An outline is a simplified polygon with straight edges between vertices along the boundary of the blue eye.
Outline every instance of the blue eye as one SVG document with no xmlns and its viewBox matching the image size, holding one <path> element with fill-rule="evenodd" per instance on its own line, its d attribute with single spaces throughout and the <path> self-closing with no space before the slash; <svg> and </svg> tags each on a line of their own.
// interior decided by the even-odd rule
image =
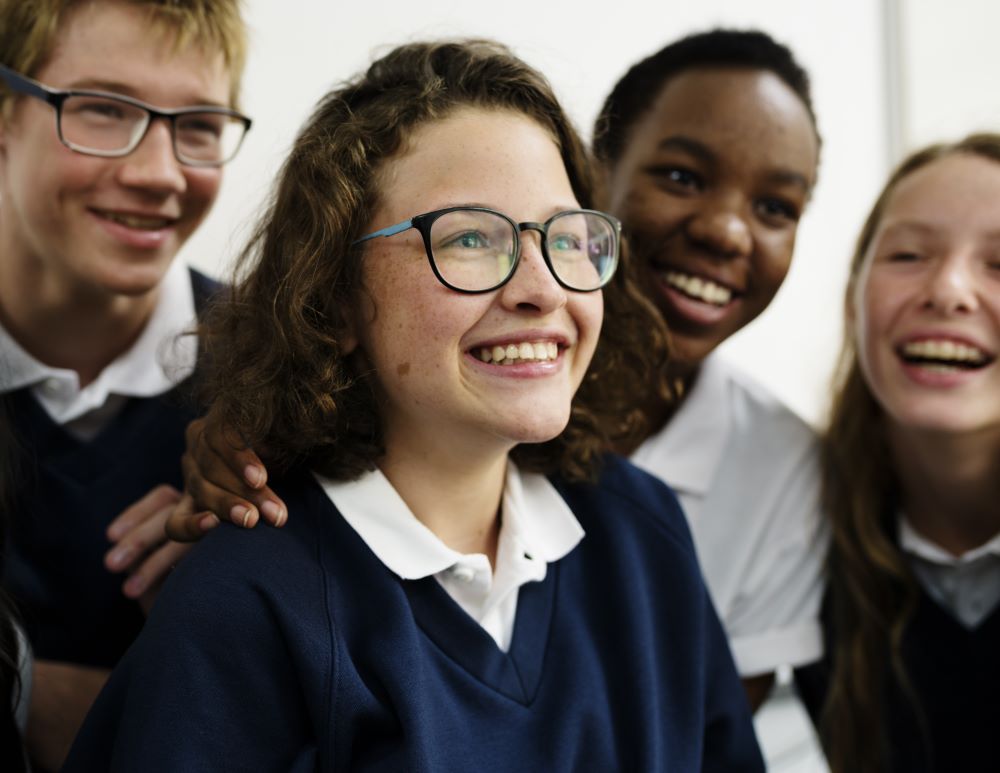
<svg viewBox="0 0 1000 773">
<path fill-rule="evenodd" d="M 555 251 L 563 252 L 582 251 L 582 245 L 581 240 L 571 234 L 559 234 L 555 235 L 550 235 L 548 243 L 550 250 Z"/>
<path fill-rule="evenodd" d="M 455 236 L 441 246 L 448 248 L 469 249 L 467 250 L 483 249 L 489 247 L 489 241 L 485 235 L 477 231 L 466 231 Z"/>
</svg>

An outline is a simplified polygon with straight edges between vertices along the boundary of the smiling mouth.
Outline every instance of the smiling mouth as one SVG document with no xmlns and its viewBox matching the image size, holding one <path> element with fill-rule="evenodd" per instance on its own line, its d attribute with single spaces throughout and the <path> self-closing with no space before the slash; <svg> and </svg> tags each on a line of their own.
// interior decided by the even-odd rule
<svg viewBox="0 0 1000 773">
<path fill-rule="evenodd" d="M 923 340 L 907 343 L 900 348 L 899 353 L 905 363 L 919 366 L 935 372 L 954 372 L 964 370 L 975 370 L 985 367 L 993 361 L 993 357 L 977 347 L 949 340 Z"/>
<path fill-rule="evenodd" d="M 508 365 L 531 362 L 543 362 L 556 360 L 559 353 L 559 346 L 554 342 L 524 342 L 516 344 L 499 345 L 491 347 L 480 347 L 472 352 L 475 357 L 485 363 L 491 363 L 497 365 Z"/>
<path fill-rule="evenodd" d="M 669 269 L 661 274 L 662 278 L 669 286 L 694 300 L 720 307 L 727 305 L 732 299 L 733 293 L 730 289 L 704 278 Z"/>
<path fill-rule="evenodd" d="M 160 230 L 169 226 L 174 222 L 170 218 L 130 215 L 101 210 L 93 210 L 98 216 L 127 227 L 139 230 Z"/>
</svg>

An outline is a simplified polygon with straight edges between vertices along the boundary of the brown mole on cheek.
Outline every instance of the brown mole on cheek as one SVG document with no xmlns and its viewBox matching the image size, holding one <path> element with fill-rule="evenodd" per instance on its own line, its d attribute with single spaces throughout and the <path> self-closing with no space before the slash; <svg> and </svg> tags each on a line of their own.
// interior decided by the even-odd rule
<svg viewBox="0 0 1000 773">
<path fill-rule="evenodd" d="M 405 377 L 409 373 L 411 366 L 409 362 L 405 362 L 397 366 L 397 374 L 401 377 Z"/>
</svg>

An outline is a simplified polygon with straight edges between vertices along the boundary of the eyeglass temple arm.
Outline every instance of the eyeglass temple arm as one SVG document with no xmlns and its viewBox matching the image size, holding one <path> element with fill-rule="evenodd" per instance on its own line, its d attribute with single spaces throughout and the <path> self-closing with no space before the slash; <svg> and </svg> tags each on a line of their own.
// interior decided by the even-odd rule
<svg viewBox="0 0 1000 773">
<path fill-rule="evenodd" d="M 357 239 L 354 243 L 356 245 L 369 240 L 379 237 L 388 237 L 400 233 L 413 227 L 414 224 L 412 219 L 411 219 L 392 225 Z"/>
<path fill-rule="evenodd" d="M 13 91 L 42 99 L 49 102 L 50 94 L 42 85 L 26 77 L 4 65 L 0 64 L 0 76 Z"/>
</svg>

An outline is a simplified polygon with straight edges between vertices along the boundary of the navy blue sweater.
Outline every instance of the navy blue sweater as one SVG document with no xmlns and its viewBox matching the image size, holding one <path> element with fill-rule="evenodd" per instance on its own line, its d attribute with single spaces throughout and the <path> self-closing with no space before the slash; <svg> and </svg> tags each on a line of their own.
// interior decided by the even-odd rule
<svg viewBox="0 0 1000 773">
<path fill-rule="evenodd" d="M 311 478 L 300 476 L 278 487 L 290 510 L 289 523 L 283 530 L 222 528 L 207 537 L 176 571 L 161 594 L 144 631 L 111 678 L 79 736 L 65 771 L 313 770 L 418 771 L 763 771 L 749 710 L 720 625 L 705 590 L 686 523 L 670 490 L 623 460 L 610 459 L 598 486 L 555 483 L 588 534 L 570 554 L 550 566 L 545 580 L 521 587 L 510 653 L 501 652 L 486 632 L 460 609 L 434 579 L 401 581 L 376 558 Z"/>
<path fill-rule="evenodd" d="M 107 572 L 102 557 L 111 546 L 104 531 L 116 516 L 159 484 L 181 485 L 180 457 L 184 449 L 184 428 L 197 413 L 186 383 L 159 397 L 129 400 L 123 409 L 95 439 L 81 442 L 53 421 L 26 388 L 5 396 L 18 445 L 19 480 L 14 492 L 14 506 L 2 583 L 15 600 L 36 657 L 111 668 L 125 652 L 145 621 L 139 606 L 122 594 L 123 576 Z M 200 310 L 219 284 L 192 271 L 196 305 Z"/>
<path fill-rule="evenodd" d="M 1000 760 L 995 741 L 1000 702 L 1000 606 L 973 630 L 967 629 L 934 601 L 921 586 L 918 607 L 905 632 L 901 646 L 902 659 L 917 699 L 917 706 L 891 677 L 884 686 L 885 720 L 880 728 L 873 728 L 869 746 L 875 750 L 884 732 L 888 757 L 883 769 L 900 773 L 985 773 L 1000 770 Z M 833 665 L 829 657 L 824 661 L 796 672 L 797 687 L 814 721 L 818 719 L 826 696 Z M 827 652 L 831 652 L 832 627 L 825 613 Z"/>
</svg>

